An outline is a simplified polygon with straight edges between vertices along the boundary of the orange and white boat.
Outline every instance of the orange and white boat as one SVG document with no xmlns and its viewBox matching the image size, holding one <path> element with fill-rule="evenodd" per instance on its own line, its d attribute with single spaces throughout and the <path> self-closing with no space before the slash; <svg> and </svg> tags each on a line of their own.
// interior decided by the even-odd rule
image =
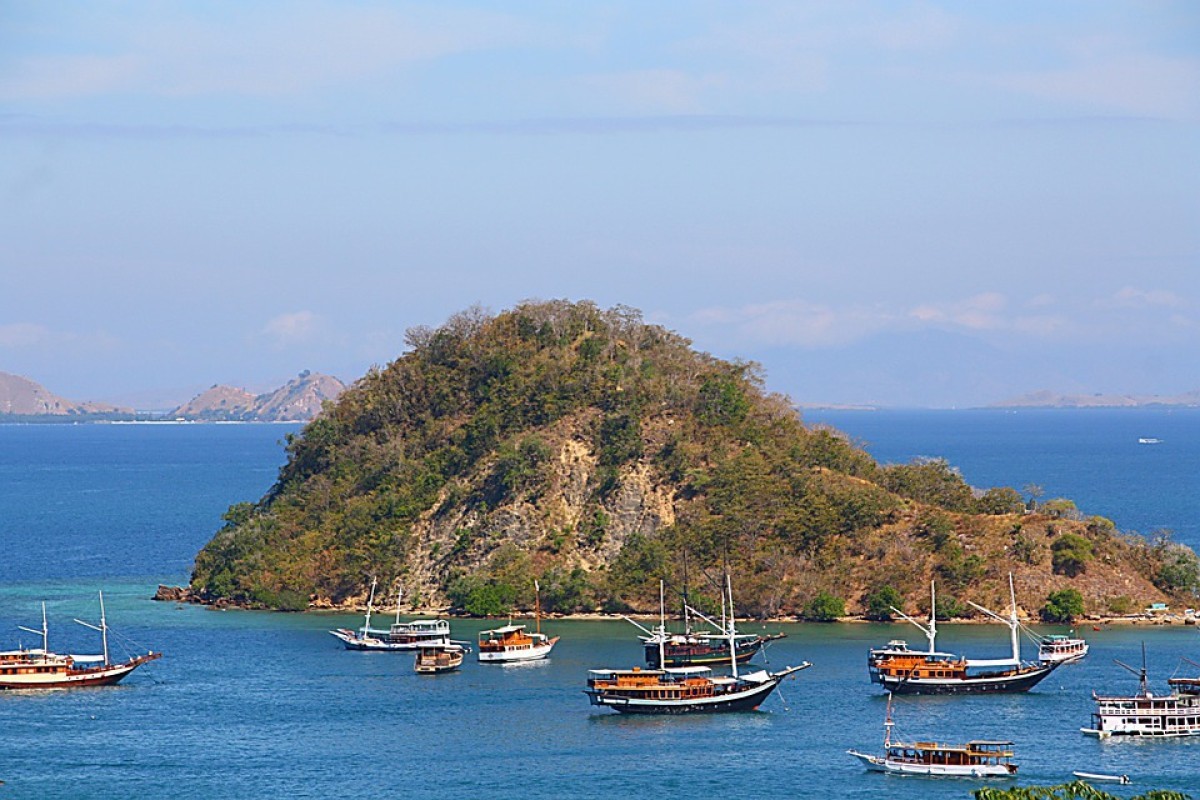
<svg viewBox="0 0 1200 800">
<path fill-rule="evenodd" d="M 160 658 L 163 654 L 152 651 L 130 658 L 124 662 L 112 663 L 109 658 L 108 631 L 101 592 L 100 599 L 100 626 L 79 620 L 75 622 L 101 632 L 104 652 L 97 655 L 56 654 L 48 650 L 48 628 L 44 602 L 42 607 L 44 624 L 40 630 L 20 626 L 22 630 L 41 635 L 43 647 L 36 649 L 22 649 L 0 652 L 0 690 L 47 690 L 112 685 L 117 683 L 142 664 Z"/>
<path fill-rule="evenodd" d="M 507 663 L 539 660 L 547 657 L 560 637 L 550 637 L 540 632 L 540 587 L 535 580 L 535 606 L 536 632 L 527 632 L 525 625 L 515 625 L 511 623 L 496 629 L 480 631 L 478 641 L 478 659 L 480 663 Z"/>
</svg>

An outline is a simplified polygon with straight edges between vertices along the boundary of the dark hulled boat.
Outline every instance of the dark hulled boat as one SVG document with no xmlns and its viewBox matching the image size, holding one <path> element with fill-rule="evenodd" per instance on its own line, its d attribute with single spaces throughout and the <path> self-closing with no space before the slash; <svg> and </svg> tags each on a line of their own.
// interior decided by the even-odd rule
<svg viewBox="0 0 1200 800">
<path fill-rule="evenodd" d="M 1010 627 L 1012 656 L 1004 659 L 970 659 L 936 650 L 936 617 L 932 611 L 936 606 L 936 594 L 931 584 L 931 613 L 928 627 L 897 610 L 893 610 L 925 633 L 930 646 L 927 652 L 911 650 L 904 641 L 894 640 L 885 647 L 871 650 L 868 657 L 869 673 L 873 682 L 896 694 L 972 694 L 1028 691 L 1047 676 L 1058 666 L 1058 662 L 1042 663 L 1023 662 L 1020 657 L 1020 624 L 1017 618 L 1015 595 L 1010 574 L 1011 614 L 1006 618 L 976 604 L 971 605 Z"/>
<path fill-rule="evenodd" d="M 585 692 L 593 705 L 608 707 L 620 713 L 633 714 L 677 714 L 727 712 L 757 709 L 787 676 L 812 666 L 807 662 L 775 672 L 760 670 L 739 676 L 735 645 L 735 630 L 731 624 L 726 631 L 726 658 L 733 673 L 729 676 L 713 676 L 709 667 L 695 666 L 660 669 L 599 669 L 590 671 Z M 663 662 L 666 637 L 662 635 L 655 644 L 660 648 L 659 663 Z M 665 613 L 661 609 L 659 632 L 665 632 Z M 732 598 L 727 579 L 730 619 L 733 615 Z"/>
</svg>

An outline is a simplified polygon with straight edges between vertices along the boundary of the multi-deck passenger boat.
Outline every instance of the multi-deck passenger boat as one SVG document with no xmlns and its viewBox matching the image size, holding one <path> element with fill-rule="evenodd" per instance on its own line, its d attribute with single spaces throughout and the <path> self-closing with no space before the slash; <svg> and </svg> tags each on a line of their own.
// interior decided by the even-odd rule
<svg viewBox="0 0 1200 800">
<path fill-rule="evenodd" d="M 108 631 L 101 592 L 100 599 L 100 624 L 96 625 L 80 620 L 74 621 L 101 633 L 103 650 L 99 655 L 64 655 L 50 652 L 48 646 L 48 628 L 45 607 L 43 603 L 43 627 L 39 630 L 20 626 L 22 630 L 41 635 L 43 646 L 39 649 L 22 649 L 0 652 L 0 690 L 42 690 L 100 686 L 116 684 L 142 664 L 161 658 L 162 654 L 152 651 L 129 659 L 120 663 L 112 663 L 109 658 Z"/>
<path fill-rule="evenodd" d="M 851 749 L 846 752 L 862 761 L 868 770 L 901 774 L 956 777 L 1013 777 L 1019 768 L 1011 762 L 1014 755 L 1011 741 L 973 740 L 961 745 L 925 741 L 905 742 L 893 742 L 891 736 L 893 724 L 891 713 L 891 697 L 889 697 L 885 723 L 884 749 L 881 755 L 866 754 Z"/>
<path fill-rule="evenodd" d="M 540 632 L 540 587 L 535 580 L 535 606 L 536 632 L 527 632 L 525 625 L 509 624 L 496 629 L 480 631 L 478 639 L 478 659 L 480 663 L 507 663 L 539 660 L 547 657 L 560 637 L 550 637 Z"/>
<path fill-rule="evenodd" d="M 1092 716 L 1091 727 L 1080 729 L 1083 734 L 1102 738 L 1117 736 L 1128 736 L 1166 738 L 1200 736 L 1200 678 L 1174 678 L 1167 681 L 1173 690 L 1167 695 L 1156 695 L 1149 691 L 1143 644 L 1143 665 L 1139 671 L 1119 661 L 1120 666 L 1139 676 L 1140 687 L 1137 694 L 1130 696 L 1104 696 L 1093 693 L 1096 709 Z"/>
<path fill-rule="evenodd" d="M 620 713 L 635 714 L 677 714 L 756 710 L 787 676 L 812 666 L 807 662 L 775 672 L 760 670 L 739 676 L 734 638 L 727 635 L 727 658 L 732 672 L 731 676 L 714 676 L 710 667 L 696 666 L 660 669 L 599 669 L 590 671 L 585 692 L 593 705 L 608 707 Z M 660 628 L 665 630 L 665 612 L 660 609 Z M 734 611 L 730 592 L 728 609 L 732 618 Z M 665 639 L 659 641 L 659 647 L 665 647 Z M 660 663 L 665 660 L 660 652 Z"/>
<path fill-rule="evenodd" d="M 970 659 L 936 650 L 936 617 L 932 610 L 936 608 L 936 592 L 931 583 L 931 612 L 928 627 L 893 608 L 899 616 L 924 631 L 930 649 L 926 652 L 912 651 L 904 640 L 893 640 L 885 647 L 870 650 L 868 658 L 869 673 L 872 681 L 897 694 L 946 694 L 1027 691 L 1051 673 L 1058 663 L 1036 664 L 1022 661 L 1020 655 L 1020 630 L 1012 581 L 1010 574 L 1011 614 L 1006 618 L 974 603 L 970 605 L 1010 627 L 1012 656 L 1005 659 Z"/>
<path fill-rule="evenodd" d="M 1038 642 L 1039 647 L 1038 658 L 1039 662 L 1044 665 L 1053 663 L 1060 664 L 1071 663 L 1083 659 L 1089 651 L 1089 646 L 1084 639 L 1071 637 L 1064 635 L 1052 634 L 1039 637 Z"/>
<path fill-rule="evenodd" d="M 402 597 L 398 593 L 396 620 L 388 629 L 377 629 L 370 626 L 377 581 L 373 579 L 369 595 L 364 625 L 356 631 L 342 628 L 330 631 L 348 650 L 395 651 L 413 652 L 425 644 L 451 645 L 449 621 L 441 620 L 416 620 L 405 623 L 400 622 L 400 606 Z"/>
<path fill-rule="evenodd" d="M 453 671 L 459 668 L 463 662 L 465 650 L 460 644 L 445 644 L 427 643 L 419 646 L 415 660 L 414 669 L 419 674 L 436 674 Z"/>
</svg>

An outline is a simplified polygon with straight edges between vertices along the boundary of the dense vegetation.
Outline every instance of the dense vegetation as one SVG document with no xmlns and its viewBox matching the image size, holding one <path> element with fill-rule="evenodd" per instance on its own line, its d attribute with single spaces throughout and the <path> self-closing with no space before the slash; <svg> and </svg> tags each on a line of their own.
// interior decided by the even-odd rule
<svg viewBox="0 0 1200 800">
<path fill-rule="evenodd" d="M 410 329 L 407 353 L 383 369 L 373 369 L 287 444 L 288 461 L 266 498 L 230 507 L 225 526 L 198 555 L 191 585 L 200 597 L 274 608 L 337 605 L 360 597 L 371 576 L 403 585 L 413 605 L 445 605 L 474 614 L 499 614 L 532 604 L 533 580 L 541 581 L 543 607 L 557 611 L 653 609 L 660 576 L 677 588 L 690 585 L 692 603 L 715 607 L 720 573 L 732 573 L 741 611 L 761 615 L 792 613 L 822 620 L 863 609 L 880 618 L 908 599 L 915 612 L 931 577 L 943 588 L 939 612 L 953 615 L 967 608 L 957 597 L 970 586 L 973 600 L 995 597 L 1009 569 L 1032 578 L 1028 591 L 1065 587 L 1077 576 L 1102 578 L 1120 570 L 1133 575 L 1137 602 L 1200 585 L 1190 549 L 1124 542 L 1106 520 L 1066 520 L 1064 512 L 1027 514 L 1027 501 L 1010 487 L 975 492 L 944 460 L 882 466 L 836 431 L 806 428 L 786 398 L 766 393 L 756 364 L 718 360 L 624 306 L 604 311 L 589 303 L 530 302 L 494 317 L 477 309 L 458 314 L 438 329 Z M 1101 590 L 1083 588 L 1090 603 L 1099 604 Z M 1046 592 L 1027 601 L 1035 609 Z"/>
<path fill-rule="evenodd" d="M 1070 783 L 1047 787 L 1035 786 L 1002 788 L 986 787 L 974 790 L 971 796 L 978 800 L 1119 800 L 1119 796 L 1098 789 L 1083 781 L 1077 780 Z M 1167 790 L 1152 790 L 1133 796 L 1128 800 L 1190 800 L 1190 795 L 1184 793 Z"/>
</svg>

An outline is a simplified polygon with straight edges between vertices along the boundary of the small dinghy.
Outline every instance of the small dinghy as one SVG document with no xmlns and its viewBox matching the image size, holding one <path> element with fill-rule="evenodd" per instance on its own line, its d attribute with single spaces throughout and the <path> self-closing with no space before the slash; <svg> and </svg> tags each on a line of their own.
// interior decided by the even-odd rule
<svg viewBox="0 0 1200 800">
<path fill-rule="evenodd" d="M 1074 771 L 1073 775 L 1078 778 L 1085 780 L 1100 782 L 1111 782 L 1126 785 L 1130 784 L 1130 778 L 1126 775 L 1112 775 L 1086 772 L 1082 771 Z"/>
</svg>

